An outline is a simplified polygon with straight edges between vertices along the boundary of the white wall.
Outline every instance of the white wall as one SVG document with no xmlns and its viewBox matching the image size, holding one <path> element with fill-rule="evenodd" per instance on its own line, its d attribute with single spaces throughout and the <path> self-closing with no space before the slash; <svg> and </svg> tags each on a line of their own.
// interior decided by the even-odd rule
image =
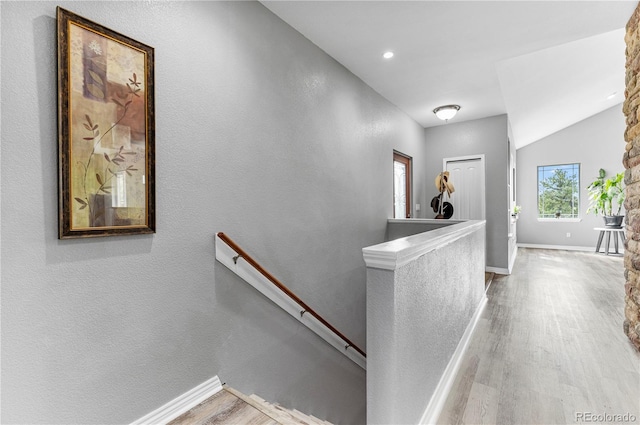
<svg viewBox="0 0 640 425">
<path fill-rule="evenodd" d="M 487 266 L 506 270 L 508 266 L 509 200 L 508 195 L 509 155 L 507 115 L 501 115 L 487 118 L 458 123 L 452 122 L 445 125 L 425 129 L 427 153 L 425 167 L 427 174 L 426 197 L 429 201 L 438 193 L 433 183 L 435 176 L 442 171 L 442 158 L 481 154 L 485 154 L 486 217 Z M 430 211 L 428 207 L 425 211 Z"/>
<path fill-rule="evenodd" d="M 365 347 L 365 271 L 361 248 L 384 240 L 387 219 L 392 216 L 392 154 L 394 148 L 419 159 L 426 155 L 422 128 L 257 2 L 1 2 L 2 246 L 2 423 L 128 423 L 217 374 L 231 386 L 339 423 L 362 423 L 365 413 L 365 373 L 214 261 L 214 233 L 224 231 L 354 342 Z M 156 48 L 156 103 L 157 231 L 156 235 L 61 241 L 57 239 L 56 68 L 55 7 L 59 5 Z M 418 202 L 425 205 L 423 183 L 434 180 L 417 161 L 413 170 Z"/>
<path fill-rule="evenodd" d="M 604 168 L 610 177 L 623 170 L 622 159 L 625 147 L 623 136 L 625 128 L 625 118 L 621 111 L 621 105 L 618 105 L 522 148 L 517 151 L 517 204 L 523 206 L 517 225 L 518 244 L 550 245 L 578 247 L 596 247 L 598 233 L 592 228 L 602 226 L 603 222 L 601 217 L 586 213 L 589 203 L 586 187 L 597 178 L 599 169 Z M 537 167 L 544 165 L 566 164 L 567 163 L 580 163 L 580 222 L 565 222 L 561 221 L 541 222 L 537 221 Z M 572 237 L 566 237 L 567 232 Z"/>
</svg>

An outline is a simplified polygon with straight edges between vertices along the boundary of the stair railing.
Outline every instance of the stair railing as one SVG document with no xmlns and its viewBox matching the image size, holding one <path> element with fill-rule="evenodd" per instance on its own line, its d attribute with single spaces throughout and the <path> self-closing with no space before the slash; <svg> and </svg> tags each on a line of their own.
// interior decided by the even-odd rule
<svg viewBox="0 0 640 425">
<path fill-rule="evenodd" d="M 294 317 L 360 366 L 366 370 L 366 353 L 322 317 L 281 282 L 270 273 L 226 235 L 220 231 L 216 236 L 216 259 L 226 266 L 269 298 Z M 279 289 L 279 294 L 272 291 L 273 286 Z M 238 262 L 242 259 L 249 269 Z M 266 281 L 270 285 L 265 285 Z"/>
</svg>

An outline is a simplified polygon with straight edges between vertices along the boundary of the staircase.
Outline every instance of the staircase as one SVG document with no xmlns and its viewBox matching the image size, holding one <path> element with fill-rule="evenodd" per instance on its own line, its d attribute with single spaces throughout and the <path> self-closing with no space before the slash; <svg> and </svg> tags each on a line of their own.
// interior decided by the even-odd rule
<svg viewBox="0 0 640 425">
<path fill-rule="evenodd" d="M 291 424 L 310 425 L 333 425 L 328 422 L 295 410 L 288 409 L 276 404 L 270 403 L 255 395 L 247 396 L 225 385 L 221 391 L 172 421 L 167 425 L 233 425 L 237 424 L 250 425 L 287 425 Z"/>
</svg>

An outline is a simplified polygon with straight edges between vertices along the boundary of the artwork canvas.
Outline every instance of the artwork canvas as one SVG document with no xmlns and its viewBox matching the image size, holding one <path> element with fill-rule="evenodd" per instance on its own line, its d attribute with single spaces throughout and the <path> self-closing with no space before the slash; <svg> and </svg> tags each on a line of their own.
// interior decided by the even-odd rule
<svg viewBox="0 0 640 425">
<path fill-rule="evenodd" d="M 58 7 L 58 118 L 59 205 L 59 239 L 148 233 L 155 233 L 154 170 L 154 52 L 152 48 L 63 9 Z"/>
</svg>

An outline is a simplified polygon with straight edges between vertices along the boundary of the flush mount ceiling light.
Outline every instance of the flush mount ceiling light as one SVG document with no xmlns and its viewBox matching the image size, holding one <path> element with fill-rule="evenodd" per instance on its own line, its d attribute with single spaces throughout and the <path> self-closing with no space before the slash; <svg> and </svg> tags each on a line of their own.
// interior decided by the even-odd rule
<svg viewBox="0 0 640 425">
<path fill-rule="evenodd" d="M 461 108 L 459 105 L 455 105 L 446 105 L 438 107 L 433 110 L 434 114 L 441 120 L 447 121 L 455 116 L 457 112 Z"/>
<path fill-rule="evenodd" d="M 388 51 L 383 54 L 383 58 L 387 59 L 391 59 L 394 55 L 395 54 L 391 51 Z"/>
</svg>

